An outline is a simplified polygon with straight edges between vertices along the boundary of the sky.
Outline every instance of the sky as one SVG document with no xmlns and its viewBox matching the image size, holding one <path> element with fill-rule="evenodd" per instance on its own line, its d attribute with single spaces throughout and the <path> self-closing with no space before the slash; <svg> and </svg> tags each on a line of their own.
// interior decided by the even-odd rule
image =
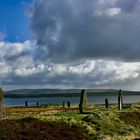
<svg viewBox="0 0 140 140">
<path fill-rule="evenodd" d="M 93 88 L 135 90 L 140 90 L 140 30 L 140 0 L 75 0 L 11 0 L 0 0 L 0 85 L 6 90 L 25 88 L 91 88 Z"/>
</svg>

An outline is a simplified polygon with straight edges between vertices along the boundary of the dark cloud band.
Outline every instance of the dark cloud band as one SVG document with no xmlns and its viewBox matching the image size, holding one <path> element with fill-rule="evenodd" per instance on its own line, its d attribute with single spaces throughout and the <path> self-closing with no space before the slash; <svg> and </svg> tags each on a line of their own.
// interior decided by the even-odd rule
<svg viewBox="0 0 140 140">
<path fill-rule="evenodd" d="M 76 0 L 78 1 L 70 0 L 40 0 L 42 1 L 35 0 L 34 5 L 33 11 L 31 19 L 31 29 L 35 34 L 38 41 L 38 45 L 40 46 L 40 52 L 42 59 L 50 59 L 55 62 L 65 62 L 74 61 L 78 59 L 97 58 L 107 58 L 120 59 L 130 61 L 138 61 L 140 58 L 140 38 L 139 40 L 140 32 L 140 20 L 138 10 L 139 5 L 140 7 L 140 2 L 136 1 L 137 0 L 131 1 L 123 0 L 119 1 L 113 0 L 114 1 L 109 0 L 108 2 L 100 0 Z"/>
</svg>

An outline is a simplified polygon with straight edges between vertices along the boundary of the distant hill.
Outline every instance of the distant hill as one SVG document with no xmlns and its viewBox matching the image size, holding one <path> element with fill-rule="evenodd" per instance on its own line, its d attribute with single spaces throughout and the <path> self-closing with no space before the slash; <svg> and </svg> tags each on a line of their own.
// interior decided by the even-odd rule
<svg viewBox="0 0 140 140">
<path fill-rule="evenodd" d="M 25 97 L 29 98 L 30 97 L 34 98 L 39 97 L 79 97 L 81 92 L 81 89 L 17 89 L 19 90 L 6 91 L 5 94 L 5 98 L 25 98 Z M 108 96 L 113 96 L 111 95 L 117 96 L 119 91 L 120 90 L 110 89 L 87 89 L 88 96 L 103 96 L 107 95 Z M 136 91 L 123 91 L 122 94 L 125 95 L 140 95 L 140 92 Z"/>
</svg>

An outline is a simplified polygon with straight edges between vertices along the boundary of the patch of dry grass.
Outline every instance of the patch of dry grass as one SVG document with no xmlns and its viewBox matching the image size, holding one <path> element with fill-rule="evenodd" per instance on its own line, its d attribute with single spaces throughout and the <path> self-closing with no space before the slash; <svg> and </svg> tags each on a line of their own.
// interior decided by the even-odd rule
<svg viewBox="0 0 140 140">
<path fill-rule="evenodd" d="M 3 140 L 46 140 L 84 140 L 88 139 L 88 136 L 84 128 L 80 127 L 81 126 L 73 125 L 71 126 L 64 122 L 48 121 L 43 121 L 38 119 L 32 118 L 28 117 L 30 118 L 25 118 L 18 120 L 6 120 L 0 121 L 0 139 Z"/>
</svg>

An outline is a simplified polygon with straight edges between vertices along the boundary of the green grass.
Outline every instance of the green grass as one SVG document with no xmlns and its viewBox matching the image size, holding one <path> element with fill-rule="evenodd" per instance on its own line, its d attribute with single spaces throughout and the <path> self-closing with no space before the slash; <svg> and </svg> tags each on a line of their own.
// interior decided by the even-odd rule
<svg viewBox="0 0 140 140">
<path fill-rule="evenodd" d="M 7 140 L 12 134 L 12 138 L 17 137 L 17 136 L 24 139 L 28 138 L 33 139 L 37 138 L 37 140 L 44 139 L 46 138 L 51 140 L 55 139 L 56 140 L 69 140 L 68 137 L 70 137 L 70 140 L 76 140 L 80 139 L 91 140 L 109 140 L 107 139 L 114 140 L 131 140 L 135 138 L 140 138 L 140 112 L 139 103 L 137 104 L 133 104 L 132 108 L 120 110 L 118 110 L 116 105 L 112 105 L 107 109 L 102 106 L 95 106 L 94 108 L 87 110 L 88 114 L 79 114 L 79 112 L 75 110 L 63 110 L 59 112 L 49 112 L 42 108 L 42 112 L 31 114 L 26 113 L 26 108 L 21 109 L 23 111 L 20 115 L 20 109 L 8 109 L 9 114 L 10 110 L 15 111 L 13 114 L 18 112 L 19 113 L 18 117 L 17 115 L 8 116 L 0 121 L 0 139 Z M 27 112 L 29 112 L 30 108 L 27 108 Z M 36 109 L 37 111 L 40 109 Z"/>
<path fill-rule="evenodd" d="M 77 120 L 80 120 L 86 116 L 86 114 L 81 114 L 78 112 L 60 112 L 62 113 L 57 113 L 53 115 L 61 117 L 66 117 L 73 118 Z"/>
</svg>

